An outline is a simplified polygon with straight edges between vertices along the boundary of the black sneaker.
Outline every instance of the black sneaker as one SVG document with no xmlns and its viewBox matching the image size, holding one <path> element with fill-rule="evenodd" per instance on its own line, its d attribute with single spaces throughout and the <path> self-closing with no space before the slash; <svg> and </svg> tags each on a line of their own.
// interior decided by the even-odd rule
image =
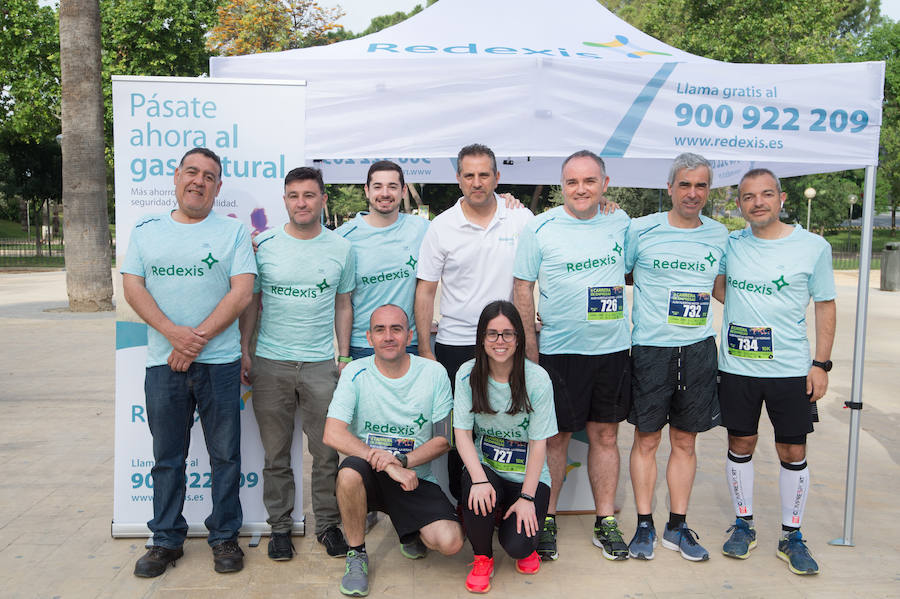
<svg viewBox="0 0 900 599">
<path fill-rule="evenodd" d="M 292 559 L 294 552 L 294 548 L 291 541 L 291 532 L 273 532 L 268 545 L 268 557 L 275 561 L 287 561 Z"/>
<path fill-rule="evenodd" d="M 336 525 L 328 528 L 316 536 L 317 540 L 320 544 L 324 545 L 329 556 L 336 557 L 345 557 L 349 548 L 341 530 Z"/>
<path fill-rule="evenodd" d="M 135 565 L 134 572 L 134 576 L 147 578 L 156 577 L 164 573 L 167 567 L 171 563 L 174 567 L 177 559 L 181 558 L 184 554 L 182 548 L 172 549 L 160 546 L 152 546 L 142 557 L 138 559 Z"/>
<path fill-rule="evenodd" d="M 215 571 L 219 573 L 228 573 L 237 572 L 243 569 L 243 558 L 244 554 L 237 542 L 233 540 L 229 540 L 212 547 Z"/>
</svg>

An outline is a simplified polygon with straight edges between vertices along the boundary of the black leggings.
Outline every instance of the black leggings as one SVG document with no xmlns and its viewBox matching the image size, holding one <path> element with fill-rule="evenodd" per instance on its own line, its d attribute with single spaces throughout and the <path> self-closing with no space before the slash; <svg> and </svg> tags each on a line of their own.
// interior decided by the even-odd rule
<svg viewBox="0 0 900 599">
<path fill-rule="evenodd" d="M 464 528 L 475 555 L 493 556 L 492 547 L 493 533 L 498 512 L 501 519 L 509 507 L 518 500 L 522 485 L 502 478 L 488 466 L 482 464 L 483 469 L 496 494 L 496 501 L 493 511 L 487 515 L 477 515 L 468 508 L 468 497 L 473 482 L 467 470 L 463 469 L 461 484 Z M 550 489 L 545 483 L 539 483 L 535 493 L 535 508 L 539 532 L 532 537 L 526 536 L 524 530 L 517 532 L 517 519 L 515 514 L 504 520 L 500 520 L 499 537 L 500 544 L 512 559 L 524 559 L 536 550 L 540 533 L 547 511 Z"/>
<path fill-rule="evenodd" d="M 475 357 L 475 346 L 454 346 L 435 343 L 434 354 L 437 361 L 446 368 L 451 385 L 451 392 L 455 394 L 455 381 L 457 372 L 463 363 Z M 448 486 L 450 492 L 457 504 L 461 503 L 460 483 L 463 467 L 463 462 L 454 446 L 447 454 Z"/>
</svg>

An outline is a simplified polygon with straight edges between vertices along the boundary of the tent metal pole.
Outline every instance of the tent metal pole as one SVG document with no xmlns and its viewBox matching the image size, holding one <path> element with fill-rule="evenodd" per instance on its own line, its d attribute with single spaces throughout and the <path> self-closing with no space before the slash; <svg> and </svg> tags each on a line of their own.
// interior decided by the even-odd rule
<svg viewBox="0 0 900 599">
<path fill-rule="evenodd" d="M 845 404 L 851 411 L 848 454 L 847 477 L 845 488 L 845 502 L 843 536 L 828 542 L 832 545 L 847 546 L 855 546 L 852 539 L 858 463 L 860 423 L 862 405 L 862 392 L 866 329 L 874 214 L 874 205 L 876 181 L 876 166 L 866 166 L 862 228 L 861 233 L 856 320 L 852 374 L 851 397 Z"/>
</svg>

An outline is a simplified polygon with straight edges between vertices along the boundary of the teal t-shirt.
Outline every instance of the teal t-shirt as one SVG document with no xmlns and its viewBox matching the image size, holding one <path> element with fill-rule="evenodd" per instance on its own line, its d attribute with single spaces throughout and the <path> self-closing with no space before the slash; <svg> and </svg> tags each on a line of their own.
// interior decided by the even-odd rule
<svg viewBox="0 0 900 599">
<path fill-rule="evenodd" d="M 370 318 L 375 309 L 385 304 L 395 304 L 406 312 L 415 339 L 415 327 L 413 308 L 416 283 L 416 269 L 421 243 L 429 224 L 429 220 L 413 215 L 399 214 L 396 223 L 384 228 L 370 226 L 363 217 L 367 212 L 360 212 L 356 217 L 337 228 L 334 232 L 351 242 L 356 261 L 355 289 L 352 296 L 353 314 L 353 329 L 350 343 L 352 347 L 367 348 L 369 344 L 366 338 Z"/>
<path fill-rule="evenodd" d="M 512 403 L 509 383 L 498 383 L 489 377 L 488 394 L 490 405 L 497 414 L 472 413 L 472 392 L 469 378 L 475 362 L 471 360 L 461 365 L 456 377 L 453 424 L 456 429 L 473 430 L 473 438 L 480 462 L 491 468 L 504 479 L 522 484 L 525 477 L 529 441 L 546 439 L 558 433 L 551 380 L 546 370 L 526 359 L 525 366 L 526 391 L 533 410 L 530 414 L 523 412 L 512 415 L 506 413 Z M 550 486 L 551 481 L 546 459 L 541 468 L 540 481 Z"/>
<path fill-rule="evenodd" d="M 410 355 L 410 368 L 400 379 L 391 379 L 381 374 L 375 364 L 375 355 L 350 362 L 341 373 L 327 416 L 348 423 L 350 432 L 371 447 L 406 453 L 433 439 L 433 425 L 447 417 L 453 406 L 449 379 L 445 369 L 438 362 Z M 413 468 L 420 479 L 436 482 L 429 462 Z"/>
<path fill-rule="evenodd" d="M 349 242 L 324 227 L 318 236 L 307 241 L 292 237 L 280 227 L 258 235 L 256 259 L 259 272 L 254 291 L 262 293 L 262 309 L 256 353 L 260 357 L 275 360 L 312 362 L 333 360 L 335 355 L 334 340 L 335 294 L 351 292 L 354 287 L 354 258 Z"/>
<path fill-rule="evenodd" d="M 725 306 L 719 348 L 719 370 L 738 375 L 769 378 L 806 376 L 812 363 L 807 330 L 806 310 L 811 298 L 815 302 L 833 300 L 836 296 L 832 267 L 831 247 L 825 239 L 796 225 L 794 231 L 786 237 L 770 240 L 755 238 L 750 228 L 731 233 L 720 269 L 726 276 Z"/>
<path fill-rule="evenodd" d="M 624 290 L 625 260 L 625 235 L 631 219 L 620 209 L 609 215 L 599 214 L 588 220 L 575 219 L 560 206 L 536 216 L 527 223 L 520 236 L 513 271 L 514 277 L 528 281 L 538 281 L 540 293 L 538 309 L 543 324 L 540 335 L 540 352 L 544 354 L 571 354 L 600 355 L 628 349 L 631 341 L 627 321 L 627 308 Z"/>
<path fill-rule="evenodd" d="M 701 225 L 695 228 L 679 228 L 669 225 L 668 212 L 661 212 L 632 220 L 625 242 L 625 270 L 633 272 L 634 281 L 632 345 L 675 347 L 689 345 L 713 336 L 712 317 L 709 311 L 713 287 L 725 249 L 728 236 L 727 228 L 717 221 L 700 215 Z"/>
<path fill-rule="evenodd" d="M 230 278 L 240 274 L 257 272 L 248 231 L 240 221 L 211 212 L 202 222 L 191 224 L 178 223 L 169 213 L 147 216 L 139 220 L 132 231 L 125 259 L 120 269 L 122 273 L 143 277 L 147 289 L 162 312 L 176 325 L 195 327 L 208 317 L 231 288 Z M 208 342 L 194 362 L 213 364 L 229 363 L 240 358 L 240 336 L 237 319 L 223 331 Z M 166 364 L 173 348 L 166 338 L 152 327 L 148 327 L 148 367 Z"/>
</svg>

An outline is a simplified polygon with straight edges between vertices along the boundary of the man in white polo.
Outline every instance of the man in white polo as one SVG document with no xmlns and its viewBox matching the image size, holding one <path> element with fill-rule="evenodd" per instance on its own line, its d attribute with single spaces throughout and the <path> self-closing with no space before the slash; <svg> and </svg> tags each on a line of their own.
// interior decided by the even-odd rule
<svg viewBox="0 0 900 599">
<path fill-rule="evenodd" d="M 445 367 L 452 385 L 460 365 L 474 357 L 475 337 L 478 318 L 485 305 L 496 299 L 512 300 L 513 283 L 512 270 L 519 233 L 533 214 L 529 209 L 510 210 L 495 192 L 499 177 L 495 155 L 491 149 L 481 144 L 473 144 L 459 150 L 457 165 L 457 180 L 463 195 L 454 206 L 437 216 L 426 233 L 420 249 L 414 310 L 420 356 L 438 361 Z M 461 462 L 453 449 L 448 456 L 449 485 L 451 492 L 458 500 Z M 434 352 L 431 351 L 430 334 L 438 281 L 441 285 L 440 311 L 441 317 Z"/>
</svg>

